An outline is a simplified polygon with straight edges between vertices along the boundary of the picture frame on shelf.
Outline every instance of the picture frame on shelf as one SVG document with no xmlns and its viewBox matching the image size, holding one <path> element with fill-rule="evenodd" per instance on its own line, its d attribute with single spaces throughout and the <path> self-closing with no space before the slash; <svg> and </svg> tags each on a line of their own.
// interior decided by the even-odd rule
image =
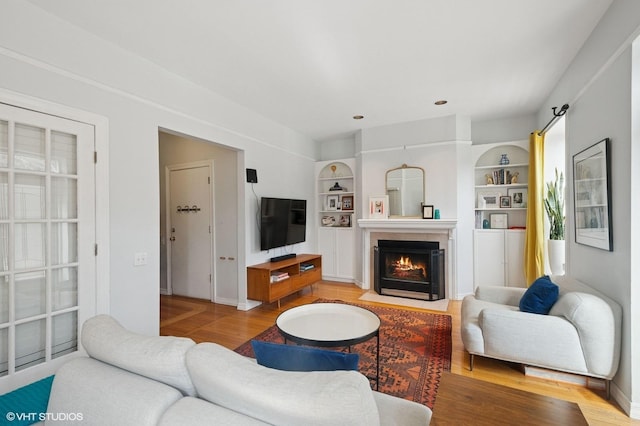
<svg viewBox="0 0 640 426">
<path fill-rule="evenodd" d="M 477 208 L 482 209 L 494 209 L 499 208 L 500 196 L 503 196 L 500 192 L 493 190 L 490 191 L 486 190 L 482 190 L 477 192 Z"/>
<path fill-rule="evenodd" d="M 336 218 L 333 216 L 327 215 L 322 217 L 321 223 L 323 227 L 329 227 L 334 226 L 336 222 Z"/>
<path fill-rule="evenodd" d="M 593 247 L 608 251 L 613 251 L 613 239 L 611 219 L 612 217 L 610 147 L 610 139 L 606 138 L 573 155 L 574 212 L 575 238 L 576 243 Z"/>
<path fill-rule="evenodd" d="M 331 211 L 335 211 L 338 210 L 339 196 L 337 195 L 328 195 L 327 198 L 327 210 Z"/>
<path fill-rule="evenodd" d="M 350 214 L 340 215 L 339 226 L 344 227 L 351 227 L 351 216 Z"/>
<path fill-rule="evenodd" d="M 527 188 L 509 188 L 507 192 L 511 199 L 511 208 L 526 208 L 527 206 L 528 193 Z"/>
<path fill-rule="evenodd" d="M 490 225 L 491 229 L 507 229 L 508 227 L 508 215 L 505 213 L 494 213 L 490 215 Z"/>
<path fill-rule="evenodd" d="M 384 219 L 388 219 L 388 204 L 389 206 L 388 196 L 377 196 L 369 198 L 369 218 Z"/>
<path fill-rule="evenodd" d="M 342 197 L 342 210 L 347 211 L 349 211 L 353 210 L 354 201 L 354 197 L 351 195 L 345 195 L 343 196 Z"/>
<path fill-rule="evenodd" d="M 500 208 L 511 208 L 511 196 L 507 195 L 508 196 L 500 196 Z"/>
<path fill-rule="evenodd" d="M 425 219 L 433 219 L 434 217 L 434 206 L 432 205 L 422 205 L 422 218 Z"/>
</svg>

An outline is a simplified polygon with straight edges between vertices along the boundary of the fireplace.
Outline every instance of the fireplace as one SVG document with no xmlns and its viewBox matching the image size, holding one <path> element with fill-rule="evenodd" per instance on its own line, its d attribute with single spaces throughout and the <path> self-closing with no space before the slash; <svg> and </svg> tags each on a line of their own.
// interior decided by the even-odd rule
<svg viewBox="0 0 640 426">
<path fill-rule="evenodd" d="M 445 264 L 444 249 L 439 249 L 439 242 L 425 241 L 379 240 L 378 246 L 374 247 L 374 288 L 377 293 L 383 295 L 398 296 L 431 301 L 445 298 L 445 283 L 444 278 Z"/>
</svg>

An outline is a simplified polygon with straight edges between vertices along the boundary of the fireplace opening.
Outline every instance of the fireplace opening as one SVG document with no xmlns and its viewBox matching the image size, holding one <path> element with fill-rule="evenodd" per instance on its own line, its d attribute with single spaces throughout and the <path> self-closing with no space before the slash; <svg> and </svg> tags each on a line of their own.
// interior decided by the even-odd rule
<svg viewBox="0 0 640 426">
<path fill-rule="evenodd" d="M 378 246 L 374 247 L 374 288 L 377 293 L 383 295 L 398 296 L 424 300 L 439 300 L 445 298 L 444 267 L 445 269 L 444 249 L 439 249 L 439 242 L 420 241 L 379 240 Z"/>
</svg>

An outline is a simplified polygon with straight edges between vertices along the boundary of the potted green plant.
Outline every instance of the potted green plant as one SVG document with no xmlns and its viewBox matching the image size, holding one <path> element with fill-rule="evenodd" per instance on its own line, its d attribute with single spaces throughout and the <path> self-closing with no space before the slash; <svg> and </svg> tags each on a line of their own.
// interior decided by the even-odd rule
<svg viewBox="0 0 640 426">
<path fill-rule="evenodd" d="M 564 178 L 563 173 L 555 169 L 555 180 L 547 182 L 547 194 L 544 200 L 544 204 L 550 226 L 549 231 L 548 250 L 549 264 L 552 274 L 564 274 L 565 252 L 565 224 L 564 201 Z"/>
</svg>

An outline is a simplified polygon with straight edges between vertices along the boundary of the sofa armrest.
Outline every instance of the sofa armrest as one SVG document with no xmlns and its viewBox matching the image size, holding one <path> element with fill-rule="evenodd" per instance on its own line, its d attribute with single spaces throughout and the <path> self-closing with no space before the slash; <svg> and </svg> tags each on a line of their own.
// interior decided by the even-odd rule
<svg viewBox="0 0 640 426">
<path fill-rule="evenodd" d="M 519 306 L 520 300 L 526 291 L 526 289 L 522 288 L 498 286 L 480 286 L 476 288 L 475 295 L 476 298 L 482 300 L 494 303 L 515 306 Z"/>
<path fill-rule="evenodd" d="M 528 313 L 524 312 L 499 309 L 484 309 L 479 316 L 479 324 L 482 330 L 485 344 L 485 355 L 526 364 L 542 366 L 580 373 L 588 372 L 578 332 L 570 322 L 561 317 Z"/>
<path fill-rule="evenodd" d="M 621 313 L 618 304 L 608 303 L 603 299 L 595 295 L 581 292 L 568 292 L 560 297 L 550 311 L 550 315 L 556 315 L 566 319 L 576 328 L 585 356 L 586 362 L 590 372 L 611 379 L 617 371 L 620 354 Z"/>
<path fill-rule="evenodd" d="M 429 424 L 431 420 L 432 412 L 429 408 L 424 405 L 408 400 L 374 391 L 372 392 L 377 406 L 380 417 L 380 424 L 386 426 L 393 426 L 397 425 L 408 426 L 425 426 Z"/>
</svg>

